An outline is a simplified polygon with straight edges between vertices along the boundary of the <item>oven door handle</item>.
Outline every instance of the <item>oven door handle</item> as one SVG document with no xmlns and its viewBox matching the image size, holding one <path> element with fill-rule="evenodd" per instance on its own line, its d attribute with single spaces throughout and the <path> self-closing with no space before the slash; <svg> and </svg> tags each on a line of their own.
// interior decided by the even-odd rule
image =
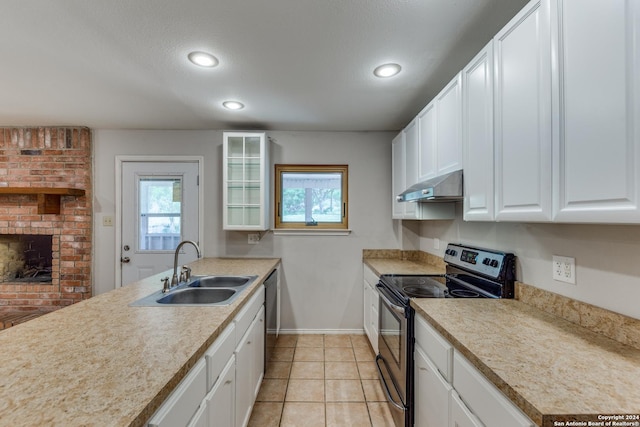
<svg viewBox="0 0 640 427">
<path fill-rule="evenodd" d="M 385 304 L 386 305 L 392 310 L 398 314 L 404 317 L 405 315 L 405 308 L 397 305 L 391 302 L 389 298 L 386 295 L 383 287 L 379 285 L 377 285 L 378 292 L 380 296 L 383 300 Z"/>
<path fill-rule="evenodd" d="M 376 367 L 378 371 L 381 381 L 384 387 L 384 390 L 387 400 L 396 407 L 403 411 L 407 411 L 405 406 L 394 401 L 392 397 L 379 364 L 379 360 L 386 364 L 386 362 L 379 353 L 375 358 Z M 392 382 L 393 385 L 396 389 L 396 393 L 400 394 L 397 389 L 396 385 Z"/>
</svg>

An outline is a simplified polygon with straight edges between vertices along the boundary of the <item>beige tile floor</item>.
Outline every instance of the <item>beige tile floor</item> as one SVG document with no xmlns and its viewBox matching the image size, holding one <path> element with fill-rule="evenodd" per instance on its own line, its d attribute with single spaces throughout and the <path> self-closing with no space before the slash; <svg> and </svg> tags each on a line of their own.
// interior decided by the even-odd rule
<svg viewBox="0 0 640 427">
<path fill-rule="evenodd" d="M 366 337 L 362 335 L 281 335 L 275 345 L 274 355 L 267 368 L 249 423 L 249 427 L 361 427 L 389 427 L 394 425 L 379 382 L 374 360 L 375 356 Z"/>
</svg>

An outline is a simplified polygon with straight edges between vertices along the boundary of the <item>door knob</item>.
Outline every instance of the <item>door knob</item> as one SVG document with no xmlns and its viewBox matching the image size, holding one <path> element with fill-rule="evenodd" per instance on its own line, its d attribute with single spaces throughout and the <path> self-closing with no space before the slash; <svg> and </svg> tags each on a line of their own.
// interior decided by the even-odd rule
<svg viewBox="0 0 640 427">
<path fill-rule="evenodd" d="M 121 263 L 128 263 L 130 262 L 130 258 L 128 257 L 121 257 Z"/>
</svg>

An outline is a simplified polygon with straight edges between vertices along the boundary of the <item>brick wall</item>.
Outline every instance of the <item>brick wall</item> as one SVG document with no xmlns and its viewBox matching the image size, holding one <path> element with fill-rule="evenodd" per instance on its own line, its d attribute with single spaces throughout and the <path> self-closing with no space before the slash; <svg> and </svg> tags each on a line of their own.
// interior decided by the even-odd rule
<svg viewBox="0 0 640 427">
<path fill-rule="evenodd" d="M 62 196 L 60 214 L 38 214 L 36 195 L 3 194 L 0 188 L 0 234 L 43 234 L 52 236 L 53 259 L 51 284 L 33 283 L 15 283 L 5 282 L 0 285 L 0 312 L 31 311 L 51 311 L 91 297 L 92 210 L 92 186 L 91 131 L 87 128 L 53 127 L 19 128 L 0 127 L 0 187 L 43 187 L 84 189 L 85 197 Z"/>
</svg>

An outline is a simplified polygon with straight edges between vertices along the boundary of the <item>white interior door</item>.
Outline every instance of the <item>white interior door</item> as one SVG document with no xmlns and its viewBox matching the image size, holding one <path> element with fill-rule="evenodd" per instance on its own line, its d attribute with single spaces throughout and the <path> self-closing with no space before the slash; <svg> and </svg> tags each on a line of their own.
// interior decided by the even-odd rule
<svg viewBox="0 0 640 427">
<path fill-rule="evenodd" d="M 181 240 L 192 240 L 199 243 L 199 202 L 198 179 L 199 165 L 197 161 L 172 162 L 145 161 L 123 161 L 121 169 L 121 249 L 121 282 L 123 286 L 152 275 L 173 268 L 175 249 Z M 178 261 L 182 264 L 195 260 L 198 256 L 192 245 L 184 245 Z"/>
</svg>

